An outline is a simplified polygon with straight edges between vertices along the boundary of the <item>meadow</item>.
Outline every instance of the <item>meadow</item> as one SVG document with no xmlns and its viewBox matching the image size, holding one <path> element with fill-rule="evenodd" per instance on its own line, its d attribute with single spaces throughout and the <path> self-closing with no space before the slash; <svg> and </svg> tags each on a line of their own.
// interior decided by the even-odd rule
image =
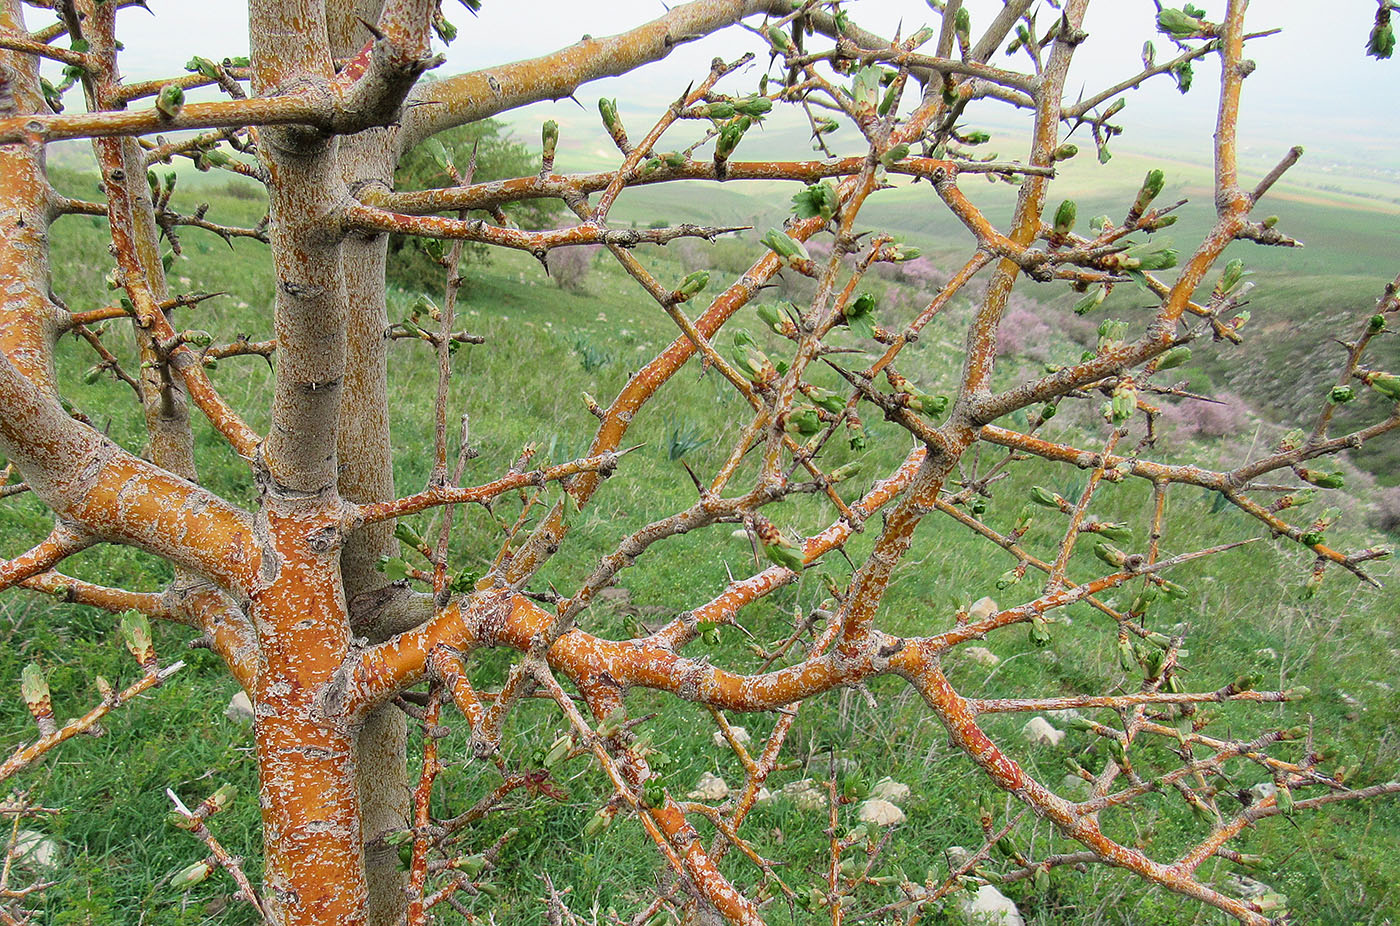
<svg viewBox="0 0 1400 926">
<path fill-rule="evenodd" d="M 170 683 L 106 722 L 106 736 L 76 740 L 16 780 L 39 802 L 66 808 L 43 827 L 61 846 L 61 867 L 42 916 L 49 924 L 253 923 L 219 876 L 182 895 L 164 881 L 205 853 L 195 840 L 164 822 L 169 787 L 190 801 L 230 781 L 241 797 L 214 821 L 214 834 L 258 874 L 258 815 L 250 730 L 222 713 L 236 687 L 209 651 L 185 648 L 187 630 L 158 627 L 158 651 L 189 663 Z M 1224 725 L 1312 725 L 1320 745 L 1363 786 L 1400 776 L 1397 599 L 1333 573 L 1315 598 L 1297 595 L 1312 563 L 1294 549 L 1267 537 L 1174 575 L 1192 594 L 1152 611 L 1157 629 L 1189 626 L 1189 685 L 1207 691 L 1251 672 L 1263 687 L 1310 687 L 1311 698 L 1286 705 L 1221 705 Z M 580 455 L 592 430 L 584 392 L 607 402 L 633 370 L 676 336 L 672 324 L 604 254 L 593 261 L 580 292 L 563 292 L 528 255 L 502 254 L 470 266 L 459 317 L 487 342 L 458 351 L 452 410 L 471 415 L 472 483 L 494 478 L 532 441 L 552 461 Z M 1216 440 L 1165 436 L 1160 456 L 1222 465 L 1276 438 L 1285 420 L 1315 406 L 1324 372 L 1341 354 L 1323 335 L 1338 318 L 1357 319 L 1393 272 L 1395 213 L 1302 191 L 1277 208 L 1309 243 L 1304 252 L 1249 252 L 1258 303 L 1244 348 L 1208 344 L 1181 374 L 1195 390 L 1230 389 L 1250 400 L 1241 434 Z M 875 873 L 919 880 L 946 872 L 945 848 L 980 845 L 976 800 L 988 788 L 904 683 L 884 678 L 865 695 L 848 690 L 806 707 L 789 739 L 792 763 L 772 786 L 842 768 L 844 778 L 895 778 L 913 790 Z M 576 909 L 633 910 L 626 887 L 661 875 L 655 853 L 637 852 L 641 827 L 626 819 L 592 840 L 579 835 L 606 783 L 582 758 L 555 770 L 568 798 L 521 797 L 480 824 L 476 844 L 484 847 L 513 827 L 498 878 L 500 897 L 472 901 L 502 923 L 542 923 L 540 873 L 571 887 Z M 569 589 L 627 532 L 690 503 L 694 490 L 681 462 L 703 475 L 721 463 L 741 402 L 717 375 L 690 366 L 646 408 L 628 436 L 641 444 L 581 515 L 568 542 L 538 581 Z M 1286 896 L 1298 923 L 1381 924 L 1400 918 L 1400 806 L 1391 800 L 1263 821 L 1238 847 L 1265 860 L 1252 875 Z M 0 701 L 2 742 L 17 745 L 33 732 L 14 680 L 29 660 L 48 669 L 60 720 L 95 702 L 94 676 L 129 681 L 136 674 L 107 614 L 16 592 L 0 598 L 0 675 L 13 694 Z M 956 610 L 987 594 L 1005 606 L 1036 596 L 1034 578 L 999 591 L 994 583 L 1015 561 L 944 518 L 930 517 L 887 595 L 881 625 L 894 634 L 948 625 Z M 750 547 L 723 525 L 662 544 L 620 578 L 627 591 L 595 606 L 581 623 L 600 636 L 624 635 L 688 609 L 755 567 Z M 954 655 L 947 669 L 960 689 L 990 697 L 1106 689 L 1128 683 L 1095 610 L 1076 606 L 1043 649 L 1018 632 L 988 639 L 997 666 Z M 1030 924 L 1206 924 L 1224 922 L 1216 912 L 1103 868 L 1004 886 Z M 263 245 L 190 231 L 170 277 L 181 289 L 227 293 L 186 311 L 176 325 L 268 338 L 273 280 Z M 638 691 L 628 705 L 668 758 L 666 786 L 684 792 L 706 771 L 736 781 L 736 759 L 711 743 L 712 723 L 704 710 Z M 401 492 L 420 488 L 429 472 L 434 361 L 426 344 L 400 340 L 393 346 L 395 477 Z M 757 850 L 791 860 L 778 874 L 798 891 L 821 880 L 827 860 L 823 817 L 780 797 L 757 808 L 747 831 Z M 757 665 L 749 644 L 768 646 L 792 633 L 792 614 L 825 598 L 821 572 L 844 580 L 850 566 L 836 556 L 745 614 L 711 649 L 720 664 Z M 780 218 L 786 198 L 711 187 L 702 195 L 643 190 L 622 197 L 616 216 L 639 222 L 742 218 L 762 230 Z M 55 290 L 74 310 L 106 304 L 104 222 L 73 216 L 55 226 Z M 79 409 L 128 448 L 143 442 L 128 387 L 109 378 L 83 383 L 94 358 L 85 344 L 66 338 L 58 358 L 61 387 Z M 922 246 L 936 267 L 966 242 L 923 187 L 878 198 L 867 218 Z M 1175 492 L 1165 548 L 1178 552 L 1260 534 L 1255 523 L 1195 490 Z M 1052 788 L 1062 781 L 1066 756 L 1100 767 L 1087 735 L 1071 731 L 1059 747 L 1028 745 L 1019 714 L 988 720 L 986 728 Z M 437 813 L 460 813 L 500 782 L 491 764 L 468 759 L 465 724 L 454 714 Z M 666 281 L 706 264 L 718 279 L 740 272 L 755 251 L 750 238 L 639 254 Z M 82 578 L 155 591 L 171 578 L 165 565 L 123 548 L 98 547 L 72 567 Z M 256 356 L 221 361 L 215 381 L 255 429 L 266 429 L 270 364 Z M 911 350 L 910 370 L 931 393 L 958 373 L 960 304 Z M 197 416 L 195 430 L 204 484 L 241 505 L 256 497 L 246 469 Z M 986 518 L 1009 525 L 1035 483 L 1069 496 L 1083 486 L 1083 474 L 1027 465 L 996 487 Z M 1117 211 L 1147 162 L 1122 155 L 1108 181 L 1070 173 L 1060 194 L 1080 197 L 1080 216 Z M 1121 839 L 1138 827 L 1168 846 L 1183 844 L 1194 823 L 1178 798 L 1157 794 L 1130 817 L 1108 818 Z M 182 176 L 184 203 L 207 200 L 219 222 L 256 223 L 263 205 L 235 182 Z M 831 464 L 859 460 L 853 494 L 902 459 L 908 440 L 871 414 L 869 451 L 836 450 Z M 0 504 L 1 555 L 15 555 L 48 529 L 48 515 L 25 494 Z M 539 759 L 555 734 L 551 708 L 541 702 L 522 711 L 510 732 L 510 761 L 523 767 Z M 453 560 L 466 569 L 488 563 L 497 539 L 495 522 L 478 509 L 460 516 Z M 1147 490 L 1126 484 L 1105 491 L 1095 513 L 1144 527 Z M 824 501 L 799 496 L 773 515 L 799 531 L 817 530 L 833 518 Z M 1351 461 L 1383 484 L 1395 484 L 1400 439 Z M 1382 541 L 1356 501 L 1333 532 L 1359 546 Z M 1016 836 L 1039 853 L 1068 846 L 1043 824 L 1026 823 Z M 1183 163 L 1164 195 L 1201 196 L 1201 167 Z M 1028 289 L 1029 309 L 1067 314 L 1072 294 Z M 510 657 L 489 652 L 474 661 L 479 685 L 501 681 Z M 1039 352 L 1077 357 L 1073 330 L 1054 324 Z M 889 278 L 873 284 L 883 307 L 907 303 L 909 283 Z M 59 169 L 54 181 L 73 196 L 93 190 L 91 175 Z M 1140 294 L 1119 293 L 1104 311 L 1128 317 L 1145 310 Z M 1188 243 L 1207 220 L 1193 204 L 1173 233 Z M 808 914 L 775 902 L 764 911 L 770 923 L 808 922 Z M 420 293 L 391 290 L 390 319 L 405 318 Z M 746 886 L 761 875 L 733 852 L 725 871 Z M 891 887 L 869 890 L 853 914 L 900 896 Z M 763 715 L 731 718 L 759 738 L 775 721 Z M 1049 431 L 1076 436 L 1092 424 L 1068 414 Z M 1054 542 L 1048 517 L 1027 538 L 1033 550 Z M 135 356 L 129 337 L 115 327 L 108 338 L 123 359 Z M 1077 554 L 1070 573 L 1099 574 L 1092 555 Z M 1235 866 L 1215 859 L 1203 871 L 1222 884 Z M 922 923 L 959 922 L 952 907 L 926 913 Z M 990 187 L 979 195 L 993 210 L 1011 191 Z M 871 542 L 867 532 L 847 548 L 858 563 Z M 418 289 L 439 299 L 442 279 L 423 278 Z M 750 308 L 734 322 L 763 337 Z M 1037 360 L 1010 355 L 1003 376 Z M 1400 574 L 1384 562 L 1376 574 L 1393 586 Z"/>
</svg>

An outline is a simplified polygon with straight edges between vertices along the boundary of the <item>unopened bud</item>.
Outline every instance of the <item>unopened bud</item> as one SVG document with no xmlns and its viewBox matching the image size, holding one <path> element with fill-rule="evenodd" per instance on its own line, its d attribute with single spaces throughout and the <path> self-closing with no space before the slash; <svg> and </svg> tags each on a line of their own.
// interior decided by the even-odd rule
<svg viewBox="0 0 1400 926">
<path fill-rule="evenodd" d="M 1106 286 L 1096 285 L 1089 290 L 1087 294 L 1076 303 L 1073 310 L 1077 315 L 1084 315 L 1101 305 L 1105 300 L 1108 294 Z"/>
<path fill-rule="evenodd" d="M 615 134 L 621 126 L 617 110 L 617 101 L 614 99 L 600 98 L 598 106 L 601 117 L 605 127 L 611 134 Z"/>
<path fill-rule="evenodd" d="M 595 812 L 586 824 L 583 830 L 583 837 L 592 839 L 608 829 L 613 821 L 613 814 L 607 806 Z"/>
<path fill-rule="evenodd" d="M 709 272 L 704 270 L 697 270 L 687 275 L 682 281 L 677 290 L 683 301 L 691 298 L 705 289 L 709 281 Z"/>
<path fill-rule="evenodd" d="M 1178 345 L 1163 353 L 1158 359 L 1157 370 L 1166 370 L 1181 366 L 1189 361 L 1192 355 L 1190 348 L 1184 345 Z"/>
<path fill-rule="evenodd" d="M 555 157 L 559 136 L 559 129 L 556 120 L 546 120 L 542 127 L 542 156 L 545 161 L 552 162 Z"/>
<path fill-rule="evenodd" d="M 150 624 L 145 615 L 135 611 L 130 611 L 123 615 L 120 622 L 120 629 L 128 649 L 143 668 L 154 668 L 155 660 Z"/>
<path fill-rule="evenodd" d="M 1072 230 L 1076 221 L 1077 209 L 1075 201 L 1067 199 L 1061 202 L 1055 213 L 1053 227 L 1054 234 L 1061 236 L 1068 235 Z"/>
<path fill-rule="evenodd" d="M 176 873 L 170 880 L 170 885 L 177 890 L 186 890 L 207 879 L 212 872 L 213 868 L 207 861 L 201 861 L 193 864 Z"/>
<path fill-rule="evenodd" d="M 1146 212 L 1152 201 L 1162 192 L 1165 176 L 1163 171 L 1159 169 L 1153 169 L 1148 171 L 1134 201 L 1129 213 L 1129 223 L 1134 222 Z"/>
<path fill-rule="evenodd" d="M 183 89 L 175 84 L 165 84 L 159 91 L 155 99 L 155 108 L 165 119 L 175 119 L 183 108 L 185 97 Z"/>
</svg>

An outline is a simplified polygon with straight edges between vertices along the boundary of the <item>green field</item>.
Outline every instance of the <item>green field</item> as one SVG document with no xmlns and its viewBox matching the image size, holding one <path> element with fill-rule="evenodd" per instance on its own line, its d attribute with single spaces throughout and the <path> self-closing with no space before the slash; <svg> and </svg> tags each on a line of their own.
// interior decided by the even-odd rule
<svg viewBox="0 0 1400 926">
<path fill-rule="evenodd" d="M 250 732 L 221 714 L 235 686 L 207 650 L 185 650 L 187 630 L 158 627 L 159 652 L 190 664 L 166 686 L 107 722 L 103 738 L 80 738 L 15 780 L 39 801 L 67 809 L 42 825 L 63 847 L 60 881 L 46 896 L 45 924 L 194 924 L 212 921 L 232 887 L 218 876 L 184 896 L 162 880 L 205 854 L 198 843 L 163 822 L 170 787 L 190 802 L 231 781 L 243 795 L 211 828 L 229 850 L 246 855 L 256 881 L 259 834 Z M 1399 776 L 1396 599 L 1335 574 L 1309 602 L 1295 594 L 1312 564 L 1295 550 L 1268 538 L 1173 575 L 1192 595 L 1153 611 L 1154 627 L 1190 626 L 1189 685 L 1207 691 L 1253 671 L 1264 688 L 1309 686 L 1313 697 L 1287 706 L 1222 705 L 1224 728 L 1314 724 L 1320 746 L 1369 785 Z M 671 321 L 611 262 L 599 256 L 581 294 L 563 293 L 528 256 L 505 254 L 472 268 L 461 317 L 487 344 L 459 352 L 452 410 L 469 413 L 477 457 L 466 478 L 483 483 L 505 470 L 528 441 L 554 461 L 579 455 L 592 431 L 584 391 L 606 403 L 636 368 L 676 335 Z M 1246 346 L 1205 345 L 1190 372 L 1193 388 L 1233 388 L 1257 407 L 1250 434 L 1274 434 L 1285 415 L 1316 406 L 1323 371 L 1340 353 L 1327 339 L 1333 318 L 1358 319 L 1394 272 L 1396 213 L 1294 190 L 1276 206 L 1285 229 L 1308 241 L 1303 252 L 1244 252 L 1258 284 Z M 796 767 L 779 773 L 772 785 L 827 772 L 832 753 L 872 781 L 888 774 L 914 791 L 876 874 L 938 875 L 948 845 L 979 846 L 976 799 L 986 785 L 902 681 L 883 678 L 869 693 L 837 692 L 805 708 L 789 740 Z M 626 885 L 651 883 L 662 868 L 633 819 L 590 841 L 578 834 L 606 789 L 597 769 L 578 759 L 557 773 L 570 798 L 516 797 L 471 835 L 477 848 L 518 827 L 505 849 L 501 899 L 471 901 L 502 923 L 542 923 L 540 872 L 571 888 L 576 909 L 634 913 L 638 898 Z M 625 533 L 691 503 L 694 491 L 674 452 L 698 434 L 706 440 L 682 456 L 700 474 L 715 470 L 735 433 L 742 403 L 718 376 L 686 368 L 637 419 L 628 441 L 643 444 L 596 496 L 539 582 L 570 590 Z M 1299 923 L 1389 923 L 1400 916 L 1400 805 L 1393 801 L 1263 821 L 1236 848 L 1265 857 L 1260 879 L 1284 893 Z M 129 682 L 137 674 L 106 614 L 17 592 L 0 597 L 0 677 L 13 693 L 23 664 L 36 660 L 49 672 L 60 720 L 95 702 L 94 676 Z M 932 515 L 887 595 L 881 626 L 895 634 L 948 626 L 957 607 L 989 593 L 1005 606 L 1036 596 L 1034 580 L 997 592 L 993 583 L 1015 561 Z M 988 696 L 1104 691 L 1137 681 L 1123 674 L 1096 611 L 1075 606 L 1043 650 L 1017 630 L 985 642 L 1003 661 L 993 670 L 956 655 L 947 667 L 959 689 Z M 581 622 L 591 633 L 617 637 L 690 608 L 755 568 L 749 548 L 722 525 L 662 544 L 620 578 L 631 600 L 599 604 Z M 1055 872 L 1048 887 L 1006 886 L 1030 924 L 1203 924 L 1224 922 L 1213 910 L 1153 889 L 1110 869 Z M 188 231 L 171 285 L 229 294 L 183 314 L 176 325 L 268 338 L 273 281 L 263 245 Z M 706 712 L 641 691 L 628 704 L 669 757 L 666 786 L 684 793 L 705 770 L 739 781 L 736 759 L 712 746 Z M 428 475 L 434 363 L 425 345 L 400 341 L 394 347 L 396 481 L 402 493 L 419 489 Z M 644 188 L 624 195 L 615 214 L 623 221 L 779 221 L 785 198 L 733 187 L 692 187 L 686 195 Z M 760 853 L 789 860 L 780 876 L 798 891 L 821 881 L 826 861 L 824 822 L 780 799 L 755 811 L 746 833 Z M 104 222 L 65 218 L 54 229 L 55 290 L 74 310 L 106 303 Z M 82 384 L 93 359 L 85 344 L 65 338 L 57 361 L 65 395 L 124 446 L 141 447 L 141 424 L 121 383 Z M 879 197 L 864 216 L 943 256 L 968 242 L 922 186 Z M 1258 534 L 1257 525 L 1198 491 L 1175 489 L 1165 548 L 1173 553 Z M 467 758 L 465 725 L 455 714 L 436 812 L 459 813 L 500 782 L 492 765 Z M 1105 815 L 1104 827 L 1120 839 L 1153 831 L 1161 856 L 1199 830 L 1176 796 L 1154 795 L 1131 815 Z M 1120 212 L 1148 161 L 1120 156 L 1105 173 L 1073 172 L 1063 181 L 1084 215 Z M 1087 735 L 1071 732 L 1062 747 L 1027 747 L 1015 714 L 985 724 L 1041 781 L 1057 786 L 1066 754 L 1099 768 Z M 744 612 L 740 623 L 762 645 L 789 635 L 794 608 L 812 609 L 826 594 L 817 572 Z M 72 568 L 83 578 L 154 591 L 170 578 L 167 566 L 120 547 L 85 552 Z M 214 380 L 255 429 L 267 428 L 268 363 L 252 357 L 223 361 Z M 908 365 L 929 392 L 957 375 L 959 306 L 910 350 Z M 241 505 L 254 502 L 247 470 L 196 417 L 202 480 Z M 1030 464 L 998 486 L 986 518 L 1007 527 L 1035 483 L 1070 495 L 1084 476 Z M 510 727 L 510 763 L 527 767 L 556 735 L 552 709 L 529 704 Z M 48 515 L 24 494 L 0 506 L 4 556 L 19 553 L 48 530 Z M 908 438 L 870 415 L 871 448 L 848 498 L 903 457 Z M 234 195 L 219 182 L 190 186 L 176 201 L 210 200 L 217 220 L 252 224 L 263 212 L 258 201 Z M 459 567 L 488 562 L 496 544 L 490 520 L 476 510 L 460 516 L 454 558 Z M 1148 494 L 1141 485 L 1106 489 L 1095 513 L 1143 526 Z M 826 503 L 800 496 L 771 512 L 782 524 L 807 533 L 833 520 Z M 1232 461 L 1244 451 L 1235 443 L 1167 443 L 1161 457 Z M 721 277 L 741 271 L 753 248 L 727 241 L 698 253 Z M 673 248 L 641 255 L 663 280 L 680 280 L 697 252 Z M 0 701 L 2 741 L 15 745 L 33 733 L 21 699 Z M 753 667 L 748 638 L 730 628 L 712 651 L 718 664 Z M 1356 503 L 1335 531 L 1355 546 L 1379 542 Z M 1394 484 L 1399 440 L 1354 462 Z M 1181 162 L 1166 193 L 1202 198 L 1203 168 Z M 1015 838 L 1040 853 L 1066 848 L 1044 824 L 1024 823 Z M 488 687 L 505 677 L 507 653 L 478 656 L 474 681 Z M 1190 243 L 1209 218 L 1193 205 L 1172 235 Z M 761 875 L 733 852 L 725 871 L 746 887 Z M 866 889 L 857 912 L 900 896 L 894 887 Z M 1010 193 L 972 177 L 993 215 Z M 62 171 L 57 179 L 69 194 L 92 190 L 92 178 Z M 772 924 L 810 921 L 777 902 L 764 912 Z M 1035 299 L 1063 312 L 1071 294 L 1046 286 Z M 1027 540 L 1042 553 L 1055 534 L 1047 516 Z M 392 291 L 390 318 L 402 318 L 417 293 Z M 108 339 L 124 359 L 135 356 L 129 336 L 115 327 Z M 1124 291 L 1106 311 L 1130 315 L 1142 300 Z M 775 718 L 737 717 L 758 739 Z M 1072 574 L 1099 574 L 1096 560 L 1077 554 Z M 847 547 L 857 564 L 871 545 L 869 531 Z M 1233 865 L 1211 860 L 1202 877 L 1222 880 Z M 842 581 L 850 567 L 832 555 L 822 569 Z M 1394 337 L 1376 365 L 1400 366 Z M 1074 421 L 1056 422 L 1049 433 L 1078 437 Z M 1051 350 L 1077 354 L 1077 345 L 1057 334 Z M 252 923 L 249 912 L 231 906 L 226 922 Z M 1382 563 L 1376 574 L 1394 582 L 1396 567 Z M 922 922 L 955 922 L 951 908 Z M 735 322 L 760 330 L 750 309 Z M 441 280 L 423 279 L 423 291 L 438 294 Z M 1241 766 L 1242 788 L 1260 779 Z"/>
</svg>

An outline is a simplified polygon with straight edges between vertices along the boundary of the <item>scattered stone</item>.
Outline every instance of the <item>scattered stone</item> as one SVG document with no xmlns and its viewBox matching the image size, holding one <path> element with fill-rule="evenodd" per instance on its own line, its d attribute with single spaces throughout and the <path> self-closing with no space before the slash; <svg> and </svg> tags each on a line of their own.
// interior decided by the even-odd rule
<svg viewBox="0 0 1400 926">
<path fill-rule="evenodd" d="M 746 746 L 750 743 L 751 739 L 750 735 L 745 727 L 739 726 L 731 725 L 730 729 L 734 739 L 739 745 Z M 712 739 L 716 747 L 723 749 L 729 748 L 729 743 L 721 731 L 717 730 L 712 734 Z"/>
<path fill-rule="evenodd" d="M 895 781 L 888 777 L 879 780 L 873 787 L 870 794 L 871 798 L 890 802 L 896 804 L 901 804 L 908 800 L 912 792 L 908 785 Z"/>
<path fill-rule="evenodd" d="M 1033 744 L 1048 746 L 1058 746 L 1065 736 L 1065 732 L 1054 727 L 1042 716 L 1035 716 L 1024 726 L 1023 731 L 1027 739 Z"/>
<path fill-rule="evenodd" d="M 251 700 L 245 691 L 240 690 L 233 696 L 225 710 L 224 714 L 229 720 L 239 723 L 252 723 L 256 717 Z"/>
<path fill-rule="evenodd" d="M 1001 661 L 999 657 L 993 653 L 988 648 L 981 646 L 972 646 L 965 648 L 961 651 L 966 657 L 979 664 L 988 667 L 994 667 Z"/>
<path fill-rule="evenodd" d="M 974 602 L 969 610 L 968 615 L 969 619 L 974 621 L 984 619 L 993 615 L 999 612 L 999 608 L 996 601 L 989 596 L 984 597 Z"/>
<path fill-rule="evenodd" d="M 905 814 L 894 804 L 889 801 L 876 798 L 872 798 L 863 802 L 860 806 L 857 817 L 863 822 L 883 826 L 889 826 L 904 822 Z"/>
<path fill-rule="evenodd" d="M 761 786 L 756 796 L 755 801 L 758 804 L 765 804 L 770 802 L 774 799 L 774 795 L 765 787 Z"/>
<path fill-rule="evenodd" d="M 1015 904 L 992 885 L 983 885 L 978 888 L 975 894 L 963 894 L 960 903 L 963 914 L 970 922 L 984 926 L 1025 926 L 1024 920 Z"/>
<path fill-rule="evenodd" d="M 963 867 L 972 857 L 972 851 L 962 846 L 955 845 L 948 847 L 945 851 L 945 855 L 949 868 L 950 873 Z"/>
<path fill-rule="evenodd" d="M 790 800 L 798 810 L 811 811 L 823 808 L 827 802 L 827 797 L 817 786 L 813 779 L 808 778 L 792 782 L 783 787 L 782 794 Z"/>
<path fill-rule="evenodd" d="M 1077 775 L 1067 774 L 1060 780 L 1059 794 L 1068 800 L 1079 801 L 1085 800 L 1092 794 L 1091 784 Z"/>
<path fill-rule="evenodd" d="M 39 874 L 49 873 L 58 869 L 59 847 L 55 840 L 38 831 L 32 830 L 20 830 L 15 839 L 14 858 L 21 867 Z"/>
<path fill-rule="evenodd" d="M 1279 657 L 1277 651 L 1271 647 L 1266 647 L 1256 650 L 1256 655 L 1257 655 L 1270 660 L 1277 660 Z"/>
<path fill-rule="evenodd" d="M 688 799 L 703 801 L 714 801 L 727 799 L 731 791 L 725 781 L 712 773 L 706 772 L 699 779 L 694 790 L 690 791 L 687 795 Z"/>
</svg>

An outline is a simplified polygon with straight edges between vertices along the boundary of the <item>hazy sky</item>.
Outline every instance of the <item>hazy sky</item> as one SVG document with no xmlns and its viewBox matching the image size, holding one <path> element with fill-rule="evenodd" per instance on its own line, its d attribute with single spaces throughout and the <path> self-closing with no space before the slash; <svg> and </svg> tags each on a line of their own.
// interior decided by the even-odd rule
<svg viewBox="0 0 1400 926">
<path fill-rule="evenodd" d="M 1283 26 L 1283 34 L 1251 43 L 1250 54 L 1260 66 L 1247 83 L 1241 127 L 1243 145 L 1280 149 L 1301 142 L 1315 155 L 1345 162 L 1372 155 L 1400 167 L 1400 138 L 1394 115 L 1400 111 L 1400 59 L 1380 63 L 1363 55 L 1362 48 L 1376 7 L 1375 0 L 1254 0 L 1248 20 L 1252 31 Z M 542 54 L 573 42 L 585 33 L 608 35 L 665 12 L 660 0 L 612 0 L 590 3 L 577 0 L 486 0 L 476 19 L 457 3 L 444 2 L 444 9 L 461 30 L 439 74 L 448 74 Z M 247 53 L 245 4 L 231 1 L 148 0 L 153 16 L 135 8 L 122 12 L 123 69 L 133 79 L 179 73 L 191 53 L 214 58 Z M 1153 4 L 1147 0 L 1099 0 L 1091 5 L 1085 26 L 1091 39 L 1077 58 L 1069 87 L 1090 94 L 1136 69 L 1143 40 L 1152 36 Z M 1123 116 L 1130 133 L 1116 146 L 1125 150 L 1151 143 L 1164 127 L 1198 136 L 1211 125 L 1219 69 L 1198 62 L 1195 89 L 1183 100 L 1168 77 L 1159 77 L 1134 96 Z M 707 71 L 711 57 L 732 57 L 753 47 L 755 37 L 735 28 L 678 50 L 667 59 L 647 67 L 642 81 L 601 81 L 579 91 L 588 108 L 599 95 L 619 96 L 637 103 L 665 103 Z M 937 18 L 921 0 L 853 0 L 846 5 L 855 20 L 875 31 L 890 35 L 902 19 L 906 33 Z M 968 0 L 975 32 L 1002 6 L 1000 0 Z M 1209 13 L 1219 14 L 1223 0 L 1202 0 Z M 1132 130 L 1149 120 L 1156 128 L 1136 133 Z M 1160 54 L 1167 52 L 1167 41 L 1155 35 Z M 543 120 L 550 106 L 544 106 L 530 116 Z"/>
</svg>

